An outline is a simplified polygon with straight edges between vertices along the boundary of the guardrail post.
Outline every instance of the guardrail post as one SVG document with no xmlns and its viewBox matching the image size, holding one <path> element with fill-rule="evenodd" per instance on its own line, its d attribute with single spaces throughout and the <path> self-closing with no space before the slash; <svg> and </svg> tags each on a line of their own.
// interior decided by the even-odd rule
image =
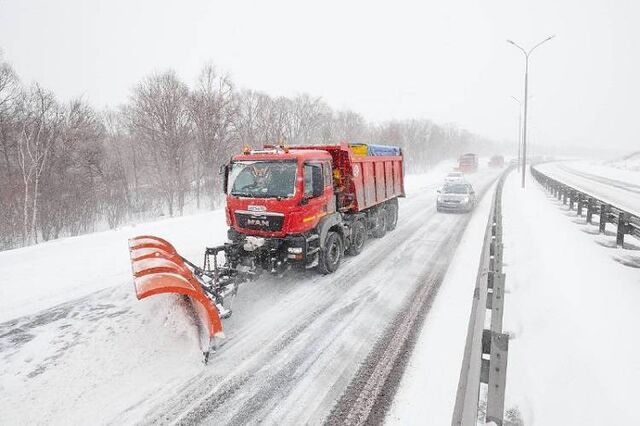
<svg viewBox="0 0 640 426">
<path fill-rule="evenodd" d="M 617 246 L 622 247 L 624 243 L 624 235 L 626 232 L 626 226 L 625 213 L 623 212 L 619 212 L 618 217 L 616 242 Z"/>
<path fill-rule="evenodd" d="M 491 348 L 489 366 L 489 377 L 487 401 L 486 422 L 494 422 L 499 426 L 503 426 L 504 407 L 506 376 L 509 336 L 506 334 L 491 332 Z"/>
<path fill-rule="evenodd" d="M 493 276 L 493 289 L 491 305 L 490 309 L 492 310 L 491 319 L 491 330 L 500 333 L 502 332 L 503 313 L 504 303 L 504 293 L 505 273 L 495 273 Z"/>
<path fill-rule="evenodd" d="M 562 197 L 563 205 L 566 205 L 567 203 L 567 194 L 565 189 L 563 187 L 562 192 Z"/>
<path fill-rule="evenodd" d="M 575 197 L 574 191 L 569 191 L 569 210 L 573 210 L 574 202 L 574 195 Z"/>
<path fill-rule="evenodd" d="M 588 224 L 592 224 L 592 217 L 594 210 L 595 206 L 593 198 L 589 197 L 588 199 L 587 206 L 587 215 L 586 220 Z"/>
<path fill-rule="evenodd" d="M 582 216 L 583 204 L 583 199 L 582 194 L 578 193 L 576 199 L 577 197 L 577 214 L 578 216 Z"/>
<path fill-rule="evenodd" d="M 604 233 L 605 231 L 607 219 L 608 211 L 608 207 L 607 205 L 603 203 L 600 207 L 599 230 L 600 233 Z"/>
</svg>

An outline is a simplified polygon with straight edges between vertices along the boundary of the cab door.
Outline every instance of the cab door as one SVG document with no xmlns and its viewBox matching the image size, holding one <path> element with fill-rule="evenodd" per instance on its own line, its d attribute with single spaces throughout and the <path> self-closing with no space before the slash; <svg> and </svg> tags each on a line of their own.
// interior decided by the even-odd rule
<svg viewBox="0 0 640 426">
<path fill-rule="evenodd" d="M 326 167 L 321 161 L 310 161 L 304 163 L 304 174 L 303 197 L 304 202 L 307 206 L 305 209 L 306 213 L 303 219 L 306 222 L 313 222 L 314 224 L 320 219 L 335 210 L 335 205 L 330 206 L 332 199 L 332 184 L 330 178 L 326 176 L 330 171 L 330 167 L 327 163 Z"/>
</svg>

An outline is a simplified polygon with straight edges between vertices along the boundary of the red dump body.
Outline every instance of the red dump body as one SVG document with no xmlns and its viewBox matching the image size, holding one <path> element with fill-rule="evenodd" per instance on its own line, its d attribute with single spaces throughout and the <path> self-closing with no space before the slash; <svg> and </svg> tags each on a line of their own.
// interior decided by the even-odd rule
<svg viewBox="0 0 640 426">
<path fill-rule="evenodd" d="M 359 212 L 395 197 L 405 197 L 403 178 L 404 174 L 403 167 L 403 156 L 367 156 L 354 154 L 347 144 L 339 145 L 298 147 L 294 149 L 310 149 L 327 151 L 331 156 L 333 161 L 334 175 L 334 189 L 337 194 L 341 194 L 345 200 L 343 207 L 350 212 Z"/>
<path fill-rule="evenodd" d="M 344 143 L 340 145 L 316 146 L 297 146 L 286 149 L 267 149 L 234 156 L 232 160 L 232 168 L 234 163 L 268 161 L 296 162 L 297 166 L 294 192 L 290 196 L 274 198 L 245 197 L 233 194 L 233 189 L 227 193 L 227 223 L 238 232 L 249 235 L 280 238 L 292 234 L 300 234 L 315 228 L 323 217 L 337 211 L 344 213 L 357 213 L 396 197 L 404 197 L 403 172 L 403 155 L 381 156 L 355 155 L 348 144 Z M 321 165 L 324 177 L 324 190 L 322 194 L 310 199 L 305 199 L 305 166 L 310 164 Z M 259 221 L 248 222 L 252 211 L 265 211 L 264 227 Z"/>
</svg>

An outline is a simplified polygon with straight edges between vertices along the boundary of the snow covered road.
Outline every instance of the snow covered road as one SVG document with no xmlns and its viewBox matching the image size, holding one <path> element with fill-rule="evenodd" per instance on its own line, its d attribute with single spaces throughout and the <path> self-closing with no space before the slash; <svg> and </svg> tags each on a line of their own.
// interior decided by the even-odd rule
<svg viewBox="0 0 640 426">
<path fill-rule="evenodd" d="M 11 312 L 27 313 L 52 300 L 36 291 L 37 299 L 28 297 L 30 287 L 58 279 L 71 281 L 53 293 L 56 298 L 70 288 L 75 293 L 83 273 L 95 274 L 96 281 L 86 296 L 0 324 L 0 420 L 4 423 L 84 424 L 89 423 L 189 423 L 195 421 L 223 424 L 242 424 L 260 420 L 270 423 L 317 423 L 327 416 L 375 345 L 419 287 L 435 282 L 426 278 L 437 272 L 444 272 L 470 215 L 435 214 L 435 190 L 442 176 L 438 175 L 417 183 L 407 199 L 401 201 L 398 228 L 380 240 L 369 240 L 361 256 L 347 259 L 337 273 L 327 276 L 290 274 L 281 279 L 266 277 L 242 287 L 235 302 L 233 316 L 225 321 L 226 343 L 206 367 L 201 364 L 198 337 L 184 304 L 170 295 L 137 302 L 131 288 L 125 238 L 132 234 L 155 233 L 167 238 L 187 257 L 198 259 L 204 246 L 222 242 L 225 229 L 221 211 L 106 233 L 86 236 L 0 254 L 0 272 L 11 274 L 12 281 L 0 285 L 0 291 L 15 301 Z M 485 169 L 471 178 L 479 191 L 488 187 L 498 173 Z M 55 264 L 71 259 L 79 261 L 71 270 Z M 25 276 L 24 267 L 32 267 L 34 277 Z M 25 291 L 23 299 L 14 293 Z"/>
<path fill-rule="evenodd" d="M 640 216 L 640 172 L 627 170 L 622 170 L 582 161 L 573 161 L 571 162 L 558 162 L 546 163 L 535 166 L 539 171 L 550 177 L 591 195 L 601 200 Z"/>
</svg>

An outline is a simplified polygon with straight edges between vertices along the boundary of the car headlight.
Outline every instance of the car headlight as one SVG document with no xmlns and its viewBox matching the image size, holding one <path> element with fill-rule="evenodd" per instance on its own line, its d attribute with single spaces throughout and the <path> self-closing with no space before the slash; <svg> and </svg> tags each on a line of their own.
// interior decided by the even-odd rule
<svg viewBox="0 0 640 426">
<path fill-rule="evenodd" d="M 438 195 L 437 200 L 437 202 L 442 202 L 443 200 L 441 195 Z"/>
<path fill-rule="evenodd" d="M 463 203 L 469 203 L 470 199 L 469 196 L 465 196 L 463 199 Z"/>
</svg>

